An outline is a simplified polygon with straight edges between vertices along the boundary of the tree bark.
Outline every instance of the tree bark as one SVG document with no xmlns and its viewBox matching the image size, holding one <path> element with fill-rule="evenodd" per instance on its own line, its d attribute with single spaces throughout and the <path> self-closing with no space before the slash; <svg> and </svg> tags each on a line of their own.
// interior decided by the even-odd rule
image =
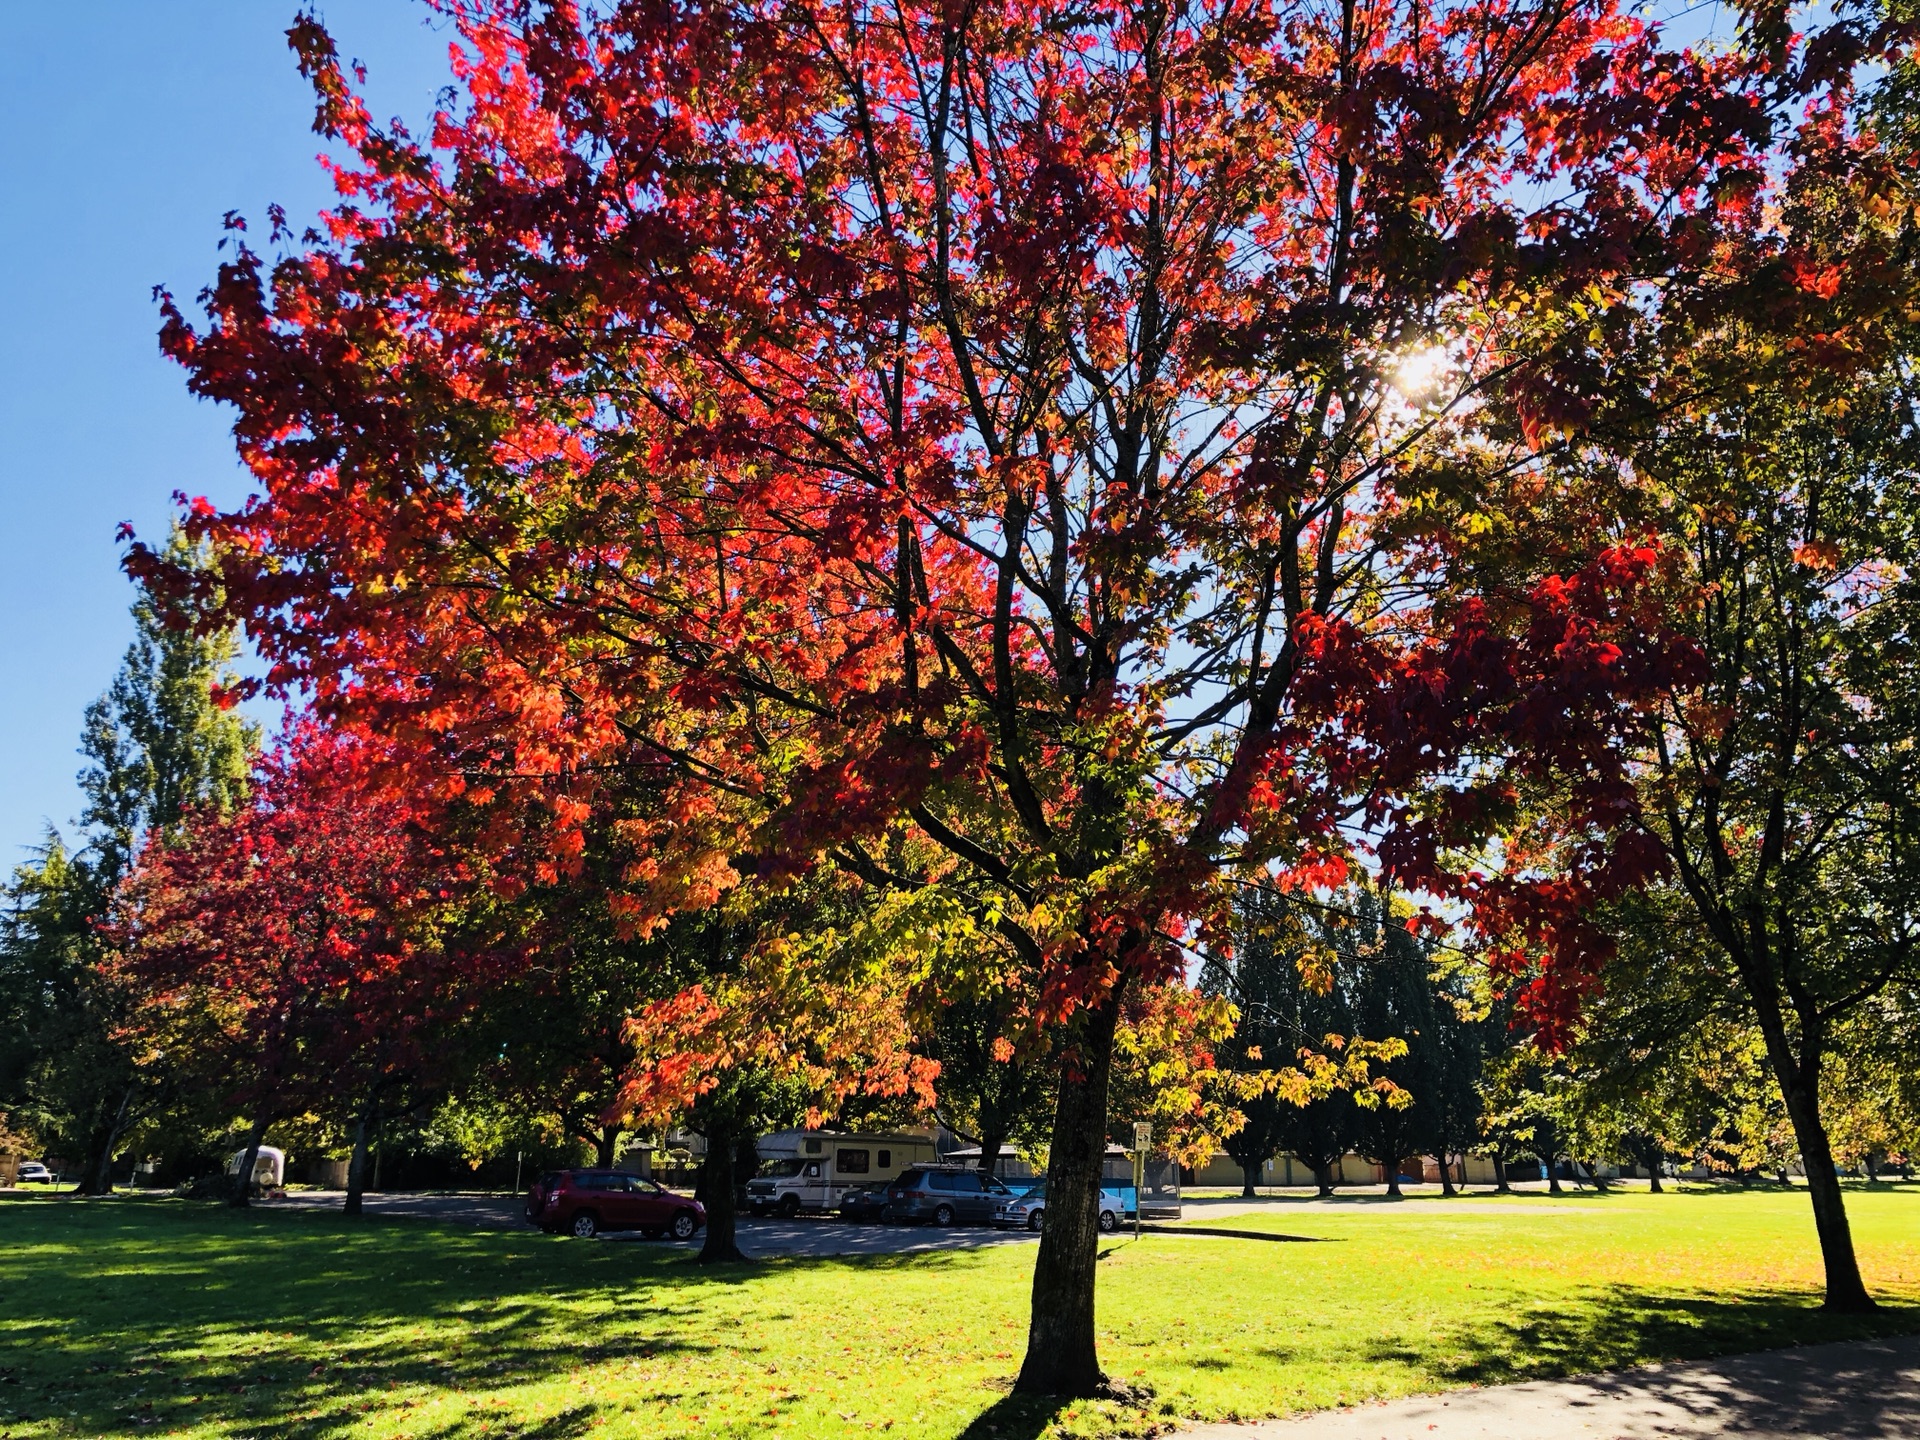
<svg viewBox="0 0 1920 1440">
<path fill-rule="evenodd" d="M 707 1148 L 695 1194 L 706 1209 L 706 1223 L 702 1248 L 698 1257 L 699 1264 L 735 1263 L 747 1260 L 737 1243 L 737 1210 L 735 1188 L 735 1135 L 714 1126 L 706 1133 Z"/>
<path fill-rule="evenodd" d="M 1444 1152 L 1437 1157 L 1444 1198 L 1456 1198 L 1457 1191 L 1452 1175 L 1450 1157 Z"/>
<path fill-rule="evenodd" d="M 1388 1159 L 1382 1166 L 1386 1173 L 1387 1193 L 1388 1198 L 1400 1199 L 1404 1198 L 1399 1179 L 1399 1156 Z"/>
<path fill-rule="evenodd" d="M 354 1141 L 349 1164 L 344 1210 L 345 1215 L 356 1217 L 362 1215 L 368 1151 L 368 1117 L 364 1107 L 356 1118 Z"/>
<path fill-rule="evenodd" d="M 1329 1163 L 1323 1163 L 1315 1166 L 1315 1175 L 1319 1198 L 1330 1198 L 1334 1193 L 1334 1166 Z"/>
<path fill-rule="evenodd" d="M 258 1118 L 252 1125 L 246 1147 L 242 1155 L 239 1172 L 233 1179 L 227 1203 L 233 1208 L 245 1208 L 250 1205 L 254 1170 L 268 1121 L 264 1118 Z"/>
<path fill-rule="evenodd" d="M 1256 1198 L 1256 1184 L 1258 1168 L 1254 1163 L 1243 1163 L 1243 1187 L 1242 1198 Z"/>
<path fill-rule="evenodd" d="M 1496 1194 L 1508 1194 L 1512 1192 L 1503 1155 L 1496 1154 L 1493 1158 L 1496 1180 Z"/>
<path fill-rule="evenodd" d="M 1106 1002 L 1090 1012 L 1080 1042 L 1078 1074 L 1064 1070 L 1060 1078 L 1047 1175 L 1046 1221 L 1036 1258 L 1028 1349 L 1015 1387 L 1020 1393 L 1092 1398 L 1111 1391 L 1097 1359 L 1095 1296 L 1100 1182 L 1105 1151 L 1110 1071 L 1121 997 L 1117 986 Z"/>
</svg>

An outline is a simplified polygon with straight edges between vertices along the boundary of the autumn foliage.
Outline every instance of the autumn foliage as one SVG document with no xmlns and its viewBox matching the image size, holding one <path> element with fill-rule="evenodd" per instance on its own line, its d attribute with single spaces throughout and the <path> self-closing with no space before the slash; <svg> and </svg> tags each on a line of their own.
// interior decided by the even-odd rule
<svg viewBox="0 0 1920 1440">
<path fill-rule="evenodd" d="M 430 1069 L 427 1049 L 472 988 L 452 982 L 436 932 L 464 879 L 462 866 L 424 841 L 397 802 L 381 796 L 371 747 L 307 723 L 294 725 L 277 748 L 261 760 L 250 799 L 226 817 L 209 809 L 188 814 L 172 836 L 152 836 L 126 883 L 112 928 L 111 973 L 141 999 L 129 1022 L 144 1049 L 164 1052 L 252 1127 L 254 1145 L 269 1122 L 311 1110 L 345 1119 L 385 1075 Z"/>
<path fill-rule="evenodd" d="M 882 894 L 937 898 L 1027 969 L 1063 1063 L 1027 1388 L 1092 1389 L 1092 1203 L 1119 1012 L 1128 990 L 1180 977 L 1194 946 L 1228 944 L 1227 878 L 1270 876 L 1287 889 L 1338 886 L 1360 859 L 1472 920 L 1548 1031 L 1568 1024 L 1606 949 L 1583 913 L 1657 862 L 1617 826 L 1634 802 L 1619 743 L 1647 699 L 1691 674 L 1697 654 L 1663 622 L 1664 554 L 1615 522 L 1604 490 L 1539 465 L 1590 419 L 1653 285 L 1685 279 L 1762 187 L 1791 107 L 1851 63 L 1866 37 L 1845 25 L 1805 50 L 1785 35 L 1723 54 L 1680 50 L 1609 0 L 1063 6 L 1019 0 L 893 5 L 446 0 L 461 94 L 423 136 L 375 124 L 317 20 L 289 32 L 334 154 L 341 204 L 272 263 L 243 243 L 206 294 L 200 322 L 167 298 L 164 343 L 199 394 L 227 403 L 260 494 L 231 513 L 196 504 L 189 528 L 219 542 L 227 602 L 271 663 L 270 685 L 308 688 L 323 716 L 397 745 L 431 822 L 479 832 L 511 881 L 577 872 L 596 795 L 643 782 L 661 802 L 631 824 L 623 910 L 638 933 L 748 881 L 777 886 L 828 861 Z M 1531 790 L 1559 796 L 1550 825 L 1486 863 Z M 689 991 L 672 1003 L 698 1031 L 714 997 Z"/>
</svg>

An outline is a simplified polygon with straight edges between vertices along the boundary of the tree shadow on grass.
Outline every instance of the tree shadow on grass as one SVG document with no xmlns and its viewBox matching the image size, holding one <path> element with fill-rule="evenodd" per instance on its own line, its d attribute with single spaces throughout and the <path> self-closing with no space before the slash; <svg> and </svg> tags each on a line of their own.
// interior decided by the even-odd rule
<svg viewBox="0 0 1920 1440">
<path fill-rule="evenodd" d="M 331 1440 L 365 1424 L 371 1410 L 394 1418 L 420 1440 L 453 1440 L 482 1431 L 571 1440 L 618 1408 L 673 1401 L 710 1354 L 736 1366 L 786 1360 L 775 1339 L 794 1319 L 774 1290 L 746 1314 L 713 1298 L 816 1261 L 702 1267 L 681 1249 L 601 1246 L 464 1226 L 354 1222 L 333 1214 L 248 1213 L 169 1202 L 131 1200 L 21 1207 L 1 1218 L 0 1427 L 53 1420 L 83 1434 L 139 1434 L 151 1429 L 219 1430 L 278 1440 Z M 593 1367 L 626 1367 L 614 1397 L 541 1416 L 526 1411 L 554 1394 L 508 1393 Z M 834 1262 L 858 1270 L 942 1270 L 966 1255 L 852 1257 Z"/>
<path fill-rule="evenodd" d="M 1449 1330 L 1436 1348 L 1430 1341 L 1418 1348 L 1381 1340 L 1369 1348 L 1369 1360 L 1404 1363 L 1432 1374 L 1443 1385 L 1489 1385 L 1603 1372 L 1659 1361 L 1676 1361 L 1920 1333 L 1920 1305 L 1894 1302 L 1865 1317 L 1824 1312 L 1805 1291 L 1749 1288 L 1708 1295 L 1617 1285 Z"/>
<path fill-rule="evenodd" d="M 957 1440 L 1036 1440 L 1070 1402 L 1061 1398 L 1013 1394 L 1009 1393 L 976 1416 Z"/>
</svg>

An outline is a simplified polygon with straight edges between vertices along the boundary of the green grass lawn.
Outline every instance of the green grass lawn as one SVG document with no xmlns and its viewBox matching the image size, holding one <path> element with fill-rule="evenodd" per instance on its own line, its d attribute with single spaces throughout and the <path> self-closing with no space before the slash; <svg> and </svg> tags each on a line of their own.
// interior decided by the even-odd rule
<svg viewBox="0 0 1920 1440">
<path fill-rule="evenodd" d="M 0 1437 L 88 1437 L 118 1434 L 305 1437 L 846 1436 L 1006 1438 L 1150 1431 L 1186 1418 L 1254 1417 L 1441 1388 L 1920 1328 L 1920 1187 L 1852 1190 L 1848 1201 L 1868 1282 L 1889 1305 L 1871 1321 L 1833 1321 L 1817 1312 L 1818 1262 L 1805 1192 L 1442 1199 L 1386 1204 L 1280 1202 L 1268 1213 L 1223 1223 L 1301 1238 L 1297 1242 L 1156 1236 L 1108 1241 L 1100 1267 L 1103 1358 L 1111 1374 L 1154 1389 L 1147 1411 L 1086 1404 L 1033 1408 L 1004 1396 L 1022 1350 L 1032 1249 L 1022 1246 L 887 1259 L 789 1260 L 708 1273 L 662 1245 L 593 1243 L 409 1221 L 350 1223 L 329 1214 L 234 1212 L 178 1201 L 33 1199 L 0 1203 Z"/>
</svg>

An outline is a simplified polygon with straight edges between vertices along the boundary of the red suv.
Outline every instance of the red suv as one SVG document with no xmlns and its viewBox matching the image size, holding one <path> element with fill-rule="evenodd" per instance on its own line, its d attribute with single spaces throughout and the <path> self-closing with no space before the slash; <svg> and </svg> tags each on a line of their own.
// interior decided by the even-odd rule
<svg viewBox="0 0 1920 1440">
<path fill-rule="evenodd" d="M 545 1173 L 530 1188 L 525 1214 L 527 1219 L 549 1233 L 565 1232 L 579 1238 L 590 1238 L 604 1230 L 637 1229 L 650 1238 L 669 1235 L 678 1240 L 688 1240 L 706 1224 L 703 1205 L 647 1179 L 616 1170 L 579 1169 Z"/>
</svg>

